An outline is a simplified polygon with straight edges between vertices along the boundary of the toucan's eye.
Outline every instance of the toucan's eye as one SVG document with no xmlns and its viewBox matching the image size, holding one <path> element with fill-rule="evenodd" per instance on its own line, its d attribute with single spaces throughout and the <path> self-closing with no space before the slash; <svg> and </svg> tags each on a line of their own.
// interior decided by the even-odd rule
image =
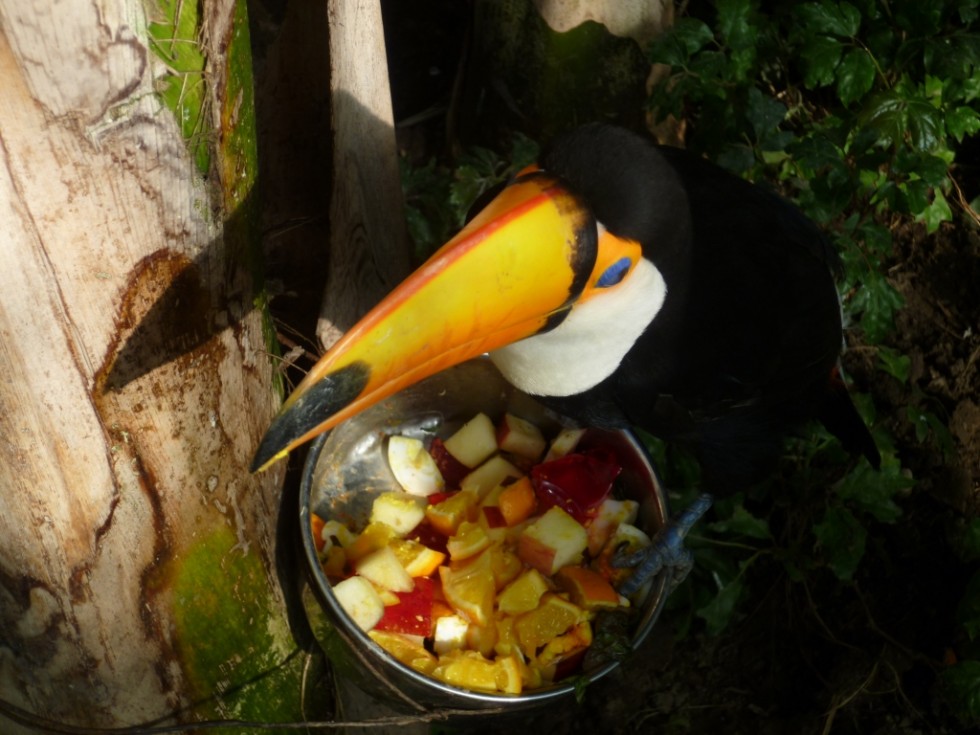
<svg viewBox="0 0 980 735">
<path fill-rule="evenodd" d="M 623 257 L 616 261 L 605 270 L 596 283 L 596 288 L 607 288 L 615 285 L 621 282 L 628 272 L 632 263 L 628 257 Z"/>
</svg>

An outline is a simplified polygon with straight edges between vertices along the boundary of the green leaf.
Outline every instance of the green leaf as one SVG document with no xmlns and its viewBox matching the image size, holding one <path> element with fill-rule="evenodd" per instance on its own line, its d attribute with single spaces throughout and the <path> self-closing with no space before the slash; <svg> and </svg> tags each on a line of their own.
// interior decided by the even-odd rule
<svg viewBox="0 0 980 735">
<path fill-rule="evenodd" d="M 884 340 L 893 331 L 895 314 L 904 304 L 904 299 L 885 278 L 884 274 L 877 271 L 868 271 L 861 286 L 847 305 L 848 313 L 860 313 L 860 324 L 869 342 L 876 344 Z"/>
<path fill-rule="evenodd" d="M 922 151 L 932 151 L 941 143 L 945 130 L 943 114 L 926 99 L 917 98 L 908 100 L 907 122 L 913 146 Z"/>
<path fill-rule="evenodd" d="M 957 608 L 956 617 L 959 624 L 963 626 L 966 633 L 971 641 L 977 640 L 980 636 L 980 572 L 976 572 L 967 585 L 966 590 Z"/>
<path fill-rule="evenodd" d="M 800 53 L 805 64 L 804 83 L 807 87 L 813 89 L 833 83 L 836 69 L 840 61 L 844 46 L 837 40 L 828 36 L 816 35 L 806 39 Z"/>
<path fill-rule="evenodd" d="M 828 0 L 818 3 L 805 3 L 798 6 L 796 10 L 806 31 L 810 33 L 825 33 L 844 38 L 851 38 L 857 35 L 861 22 L 861 14 L 854 6 L 847 2 L 836 3 Z"/>
<path fill-rule="evenodd" d="M 850 502 L 855 506 L 871 514 L 879 521 L 887 523 L 893 522 L 901 516 L 902 510 L 894 501 L 895 496 L 904 492 L 914 485 L 914 480 L 904 474 L 900 462 L 893 457 L 885 456 L 882 461 L 880 470 L 874 470 L 866 459 L 862 459 L 858 464 L 841 482 L 836 489 L 836 494 L 841 498 Z"/>
<path fill-rule="evenodd" d="M 963 528 L 957 536 L 955 542 L 956 547 L 960 556 L 963 560 L 968 562 L 980 559 L 980 518 L 974 518 Z"/>
<path fill-rule="evenodd" d="M 943 672 L 943 680 L 947 690 L 947 696 L 966 726 L 975 726 L 980 724 L 980 661 L 972 660 L 964 660 Z"/>
<path fill-rule="evenodd" d="M 933 201 L 915 218 L 919 221 L 923 221 L 926 225 L 927 233 L 931 234 L 935 232 L 943 222 L 947 222 L 952 220 L 952 212 L 949 204 L 942 192 L 938 189 L 934 189 L 934 194 Z"/>
<path fill-rule="evenodd" d="M 786 108 L 784 104 L 763 93 L 758 88 L 754 87 L 749 90 L 746 111 L 746 116 L 753 129 L 756 141 L 765 140 L 782 122 L 786 115 Z"/>
<path fill-rule="evenodd" d="M 737 578 L 722 588 L 716 596 L 707 604 L 697 610 L 697 615 L 706 621 L 708 634 L 716 635 L 722 632 L 732 620 L 739 600 L 744 592 L 745 586 L 741 579 Z"/>
<path fill-rule="evenodd" d="M 767 539 L 771 538 L 767 519 L 755 516 L 745 509 L 743 505 L 737 504 L 730 518 L 714 522 L 709 525 L 710 530 L 720 533 L 742 536 L 758 539 Z"/>
<path fill-rule="evenodd" d="M 883 369 L 902 383 L 906 383 L 908 381 L 911 359 L 906 355 L 902 354 L 887 346 L 882 345 L 878 347 L 878 355 L 879 361 Z"/>
<path fill-rule="evenodd" d="M 717 26 L 720 36 L 727 46 L 733 50 L 754 49 L 757 41 L 758 32 L 753 22 L 753 14 L 750 0 L 718 0 L 716 5 L 717 19 Z"/>
<path fill-rule="evenodd" d="M 827 565 L 839 580 L 847 581 L 851 579 L 865 553 L 866 531 L 850 511 L 841 507 L 832 507 L 827 510 L 822 521 L 814 526 L 814 532 L 827 560 Z"/>
<path fill-rule="evenodd" d="M 958 107 L 948 112 L 945 119 L 947 132 L 959 142 L 962 142 L 963 138 L 975 134 L 980 128 L 980 116 L 976 111 L 969 107 Z"/>
<path fill-rule="evenodd" d="M 863 49 L 852 49 L 845 54 L 837 70 L 837 87 L 838 95 L 844 105 L 849 105 L 863 98 L 870 90 L 873 84 L 875 76 L 875 66 L 869 53 Z"/>
</svg>

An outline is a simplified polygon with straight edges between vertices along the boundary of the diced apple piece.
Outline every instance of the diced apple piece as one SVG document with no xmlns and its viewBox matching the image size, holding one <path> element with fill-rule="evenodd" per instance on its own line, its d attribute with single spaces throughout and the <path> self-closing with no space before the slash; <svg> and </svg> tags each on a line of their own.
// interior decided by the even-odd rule
<svg viewBox="0 0 980 735">
<path fill-rule="evenodd" d="M 452 436 L 445 440 L 445 446 L 451 455 L 464 465 L 472 469 L 478 466 L 497 451 L 496 433 L 492 422 L 486 414 L 480 412 L 457 430 Z"/>
<path fill-rule="evenodd" d="M 490 538 L 482 525 L 468 521 L 463 521 L 459 526 L 456 533 L 447 540 L 447 549 L 452 560 L 457 561 L 470 558 L 487 548 L 491 543 Z"/>
<path fill-rule="evenodd" d="M 329 520 L 324 523 L 320 531 L 320 535 L 325 547 L 338 543 L 345 548 L 350 546 L 355 541 L 355 534 L 351 532 L 348 527 L 336 520 Z"/>
<path fill-rule="evenodd" d="M 532 568 L 524 572 L 504 588 L 497 598 L 497 610 L 506 615 L 517 615 L 535 609 L 544 593 L 549 591 L 549 585 L 546 579 L 537 570 Z"/>
<path fill-rule="evenodd" d="M 434 580 L 421 578 L 416 581 L 414 589 L 410 592 L 392 593 L 396 600 L 393 604 L 386 604 L 384 615 L 376 625 L 374 630 L 410 635 L 416 635 L 423 638 L 431 633 L 432 625 L 432 610 L 434 598 Z"/>
<path fill-rule="evenodd" d="M 396 491 L 382 493 L 373 501 L 370 523 L 384 523 L 393 528 L 397 536 L 404 537 L 413 530 L 422 520 L 425 516 L 428 503 L 424 497 L 420 497 Z"/>
<path fill-rule="evenodd" d="M 598 554 L 606 544 L 619 525 L 623 523 L 634 524 L 637 517 L 639 505 L 635 500 L 618 500 L 608 496 L 598 508 L 595 515 L 587 525 L 589 553 L 594 556 Z"/>
<path fill-rule="evenodd" d="M 425 675 L 430 675 L 437 665 L 437 661 L 434 655 L 425 649 L 422 643 L 417 641 L 415 637 L 385 631 L 371 630 L 368 635 L 386 651 L 400 662 Z"/>
<path fill-rule="evenodd" d="M 573 603 L 554 593 L 544 594 L 540 605 L 534 610 L 517 617 L 514 624 L 515 634 L 527 658 L 534 658 L 537 654 L 538 649 L 564 633 L 584 619 L 584 612 Z"/>
<path fill-rule="evenodd" d="M 439 569 L 443 592 L 447 601 L 460 614 L 470 622 L 479 625 L 487 625 L 492 619 L 495 594 L 496 590 L 491 561 L 490 548 L 460 567 L 451 568 L 444 566 Z"/>
<path fill-rule="evenodd" d="M 458 489 L 462 479 L 469 473 L 470 469 L 457 460 L 446 448 L 445 443 L 436 436 L 431 442 L 428 450 L 448 488 Z"/>
<path fill-rule="evenodd" d="M 399 561 L 395 553 L 391 548 L 386 546 L 371 553 L 361 558 L 354 563 L 354 568 L 357 573 L 379 587 L 394 592 L 408 592 L 414 588 L 414 581 Z"/>
<path fill-rule="evenodd" d="M 410 539 L 393 539 L 389 545 L 395 553 L 399 561 L 412 578 L 431 576 L 446 558 L 446 554 L 428 547 L 418 541 Z"/>
<path fill-rule="evenodd" d="M 533 461 L 539 460 L 544 451 L 547 444 L 539 428 L 531 422 L 508 413 L 503 416 L 497 429 L 497 445 L 503 451 L 509 452 Z"/>
<path fill-rule="evenodd" d="M 384 615 L 384 604 L 379 594 L 367 579 L 361 577 L 353 576 L 333 585 L 332 590 L 339 604 L 358 627 L 365 631 L 370 631 Z"/>
<path fill-rule="evenodd" d="M 433 637 L 433 649 L 435 653 L 441 655 L 453 650 L 465 648 L 467 641 L 467 632 L 470 626 L 469 622 L 457 614 L 440 617 L 436 620 Z"/>
<path fill-rule="evenodd" d="M 618 567 L 613 563 L 613 558 L 620 552 L 627 555 L 651 545 L 651 538 L 643 531 L 630 523 L 622 523 L 617 528 L 593 563 L 593 568 L 605 577 L 614 587 L 618 587 L 633 573 L 633 569 Z M 633 595 L 633 599 L 642 599 L 649 584 Z"/>
<path fill-rule="evenodd" d="M 406 492 L 412 495 L 426 497 L 445 488 L 445 482 L 433 458 L 426 449 L 422 441 L 416 438 L 394 435 L 389 438 L 387 455 L 389 466 L 396 480 Z"/>
<path fill-rule="evenodd" d="M 552 441 L 544 460 L 545 462 L 553 460 L 566 455 L 572 452 L 585 432 L 585 429 L 577 428 L 565 428 L 560 431 Z"/>
<path fill-rule="evenodd" d="M 587 610 L 617 609 L 624 601 L 604 576 L 590 569 L 579 566 L 566 566 L 559 570 L 554 579 L 561 588 L 567 592 L 574 603 Z"/>
<path fill-rule="evenodd" d="M 525 476 L 502 490 L 497 500 L 498 506 L 507 526 L 514 526 L 530 517 L 537 507 L 537 499 L 530 479 Z"/>
<path fill-rule="evenodd" d="M 579 562 L 588 542 L 587 532 L 581 524 L 559 507 L 553 506 L 524 529 L 519 537 L 518 554 L 522 561 L 533 567 L 546 576 L 551 576 L 561 567 Z"/>
<path fill-rule="evenodd" d="M 428 506 L 425 510 L 425 515 L 432 527 L 446 536 L 452 536 L 463 521 L 468 519 L 476 505 L 476 495 L 467 491 L 459 491 L 437 504 Z"/>
<path fill-rule="evenodd" d="M 490 492 L 509 478 L 517 479 L 525 475 L 509 461 L 498 455 L 490 458 L 463 478 L 460 484 L 461 489 L 473 492 L 480 501 L 484 500 Z"/>
</svg>

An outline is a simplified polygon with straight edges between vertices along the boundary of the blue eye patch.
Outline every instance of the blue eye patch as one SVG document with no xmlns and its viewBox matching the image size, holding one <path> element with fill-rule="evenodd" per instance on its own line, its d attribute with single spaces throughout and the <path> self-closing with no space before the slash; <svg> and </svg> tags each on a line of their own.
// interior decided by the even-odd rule
<svg viewBox="0 0 980 735">
<path fill-rule="evenodd" d="M 627 273 L 631 265 L 631 259 L 624 257 L 618 260 L 606 269 L 596 283 L 596 288 L 607 288 L 615 285 L 621 282 Z"/>
</svg>

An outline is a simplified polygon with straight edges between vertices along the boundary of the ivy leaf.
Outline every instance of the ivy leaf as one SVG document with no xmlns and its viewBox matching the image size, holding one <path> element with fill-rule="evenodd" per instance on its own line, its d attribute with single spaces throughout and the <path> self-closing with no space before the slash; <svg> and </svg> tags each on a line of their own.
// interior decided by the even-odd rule
<svg viewBox="0 0 980 735">
<path fill-rule="evenodd" d="M 769 96 L 765 95 L 758 88 L 754 87 L 749 90 L 746 111 L 746 116 L 752 127 L 757 142 L 761 143 L 772 138 L 772 132 L 776 130 L 786 116 L 786 109 L 785 105 Z"/>
<path fill-rule="evenodd" d="M 723 587 L 717 595 L 707 604 L 697 610 L 697 615 L 706 621 L 707 630 L 710 635 L 717 635 L 727 627 L 733 618 L 738 602 L 744 591 L 745 586 L 740 578 L 736 578 Z"/>
<path fill-rule="evenodd" d="M 922 151 L 930 151 L 935 149 L 941 142 L 945 125 L 942 113 L 927 100 L 920 98 L 907 100 L 907 114 L 908 126 L 913 146 Z"/>
<path fill-rule="evenodd" d="M 805 3 L 798 6 L 797 12 L 805 28 L 812 33 L 829 34 L 844 38 L 851 38 L 857 34 L 861 21 L 861 14 L 854 6 L 847 2 L 836 3 L 828 0 L 818 3 Z"/>
<path fill-rule="evenodd" d="M 962 142 L 963 138 L 975 134 L 980 128 L 980 115 L 970 107 L 959 107 L 946 113 L 946 128 L 949 134 L 955 138 L 958 142 Z"/>
<path fill-rule="evenodd" d="M 763 540 L 771 537 L 767 520 L 753 515 L 740 504 L 735 507 L 730 518 L 714 522 L 709 525 L 710 529 L 719 533 L 730 534 Z"/>
<path fill-rule="evenodd" d="M 752 9 L 750 0 L 718 0 L 716 7 L 717 13 L 717 25 L 720 36 L 729 48 L 736 50 L 755 48 L 758 35 L 757 30 L 752 21 Z"/>
<path fill-rule="evenodd" d="M 851 579 L 865 553 L 866 531 L 854 515 L 847 508 L 833 507 L 828 509 L 822 521 L 814 526 L 814 533 L 827 558 L 827 565 L 840 580 L 847 581 Z"/>
<path fill-rule="evenodd" d="M 947 222 L 952 220 L 952 212 L 949 204 L 942 192 L 938 189 L 935 189 L 932 203 L 927 206 L 916 219 L 922 221 L 926 224 L 927 233 L 931 234 L 935 232 L 943 222 Z"/>
<path fill-rule="evenodd" d="M 862 288 L 858 289 L 848 305 L 848 312 L 861 314 L 860 323 L 869 342 L 876 344 L 884 340 L 891 332 L 894 326 L 894 315 L 904 304 L 904 299 L 891 285 L 883 275 L 877 271 L 869 271 L 866 275 Z"/>
<path fill-rule="evenodd" d="M 886 523 L 895 522 L 902 514 L 901 508 L 893 501 L 896 495 L 905 491 L 913 485 L 915 481 L 903 474 L 900 462 L 892 457 L 883 457 L 880 470 L 874 470 L 866 459 L 862 459 L 855 468 L 844 478 L 836 489 L 837 495 L 865 511 L 869 512 L 879 521 Z"/>
<path fill-rule="evenodd" d="M 831 84 L 834 80 L 835 72 L 843 52 L 843 45 L 836 39 L 823 35 L 817 35 L 807 38 L 801 49 L 801 56 L 805 63 L 804 83 L 807 87 L 812 89 Z"/>
<path fill-rule="evenodd" d="M 902 383 L 907 383 L 909 375 L 911 360 L 907 355 L 902 354 L 887 346 L 882 345 L 878 347 L 878 358 L 883 369 Z"/>
<path fill-rule="evenodd" d="M 973 725 L 980 720 L 980 661 L 970 660 L 964 660 L 943 672 L 943 680 L 948 690 L 949 701 L 957 703 L 961 718 Z"/>
<path fill-rule="evenodd" d="M 652 61 L 671 65 L 677 67 L 686 66 L 691 57 L 711 42 L 714 38 L 714 34 L 708 25 L 697 19 L 689 17 L 685 17 L 677 20 L 671 30 L 653 42 L 650 49 L 650 57 Z"/>
<path fill-rule="evenodd" d="M 853 49 L 844 56 L 837 70 L 837 89 L 839 98 L 844 105 L 848 105 L 860 99 L 870 91 L 875 78 L 875 67 L 869 53 L 863 49 Z"/>
</svg>

